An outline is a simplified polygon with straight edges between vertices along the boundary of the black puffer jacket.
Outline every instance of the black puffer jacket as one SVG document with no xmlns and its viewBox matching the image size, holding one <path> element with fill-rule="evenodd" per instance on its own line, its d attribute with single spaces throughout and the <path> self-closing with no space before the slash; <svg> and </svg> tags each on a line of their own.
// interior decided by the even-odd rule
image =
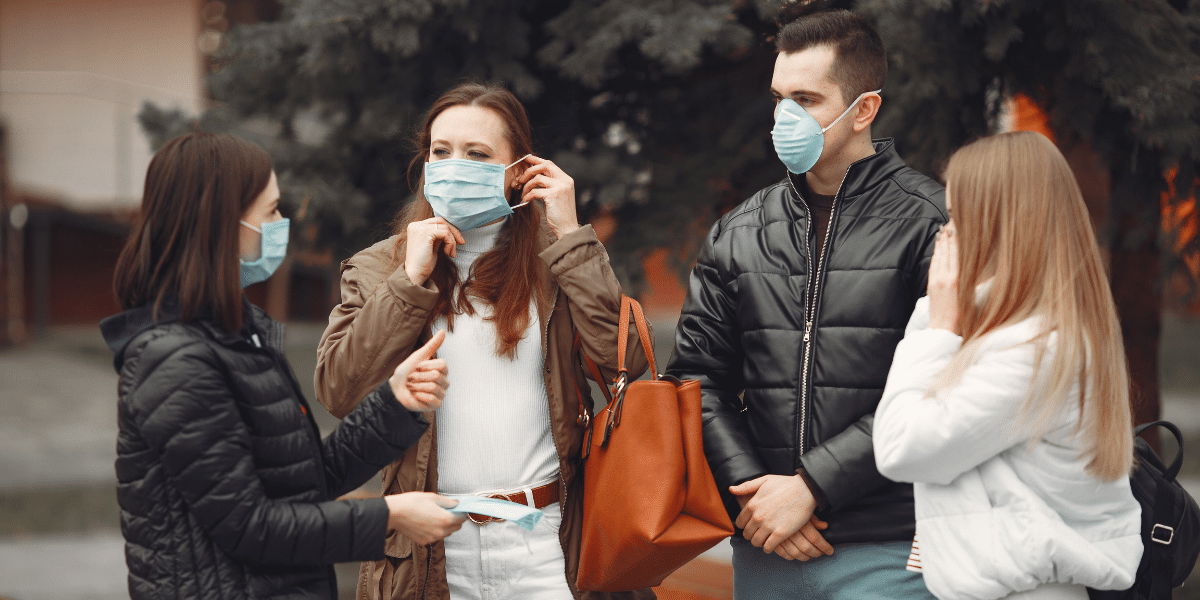
<svg viewBox="0 0 1200 600">
<path fill-rule="evenodd" d="M 912 539 L 914 522 L 911 485 L 887 481 L 875 469 L 871 436 L 873 414 L 880 399 L 894 352 L 917 299 L 925 293 L 927 272 L 937 231 L 946 218 L 942 186 L 904 165 L 889 139 L 875 142 L 876 154 L 852 164 L 835 199 L 822 265 L 816 265 L 808 244 L 809 212 L 789 180 L 770 186 L 722 217 L 711 230 L 694 269 L 676 335 L 676 352 L 667 371 L 674 376 L 702 381 L 705 452 L 732 517 L 739 509 L 726 487 L 767 474 L 792 475 L 801 467 L 824 504 L 818 514 L 831 524 L 823 535 L 832 543 Z"/>
<path fill-rule="evenodd" d="M 120 373 L 116 477 L 132 599 L 337 598 L 332 562 L 383 559 L 388 511 L 384 499 L 338 501 L 332 499 L 356 488 L 418 440 L 428 423 L 402 407 L 384 383 L 348 415 L 336 431 L 323 441 L 281 349 L 283 327 L 246 302 L 245 327 L 231 335 L 203 316 L 183 325 L 169 307 L 154 323 L 149 306 L 130 310 L 104 320 L 100 325 Z"/>
</svg>

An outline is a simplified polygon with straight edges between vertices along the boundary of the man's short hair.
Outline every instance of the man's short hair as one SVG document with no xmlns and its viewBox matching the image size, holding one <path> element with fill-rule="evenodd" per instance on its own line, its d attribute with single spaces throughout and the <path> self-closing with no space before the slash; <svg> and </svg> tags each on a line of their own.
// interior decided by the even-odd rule
<svg viewBox="0 0 1200 600">
<path fill-rule="evenodd" d="M 882 89 L 887 75 L 887 62 L 883 43 L 878 33 L 867 20 L 846 10 L 818 12 L 804 16 L 784 25 L 776 35 L 776 50 L 787 55 L 814 47 L 827 45 L 834 49 L 835 59 L 831 69 L 831 76 L 839 86 L 845 102 L 849 103 L 862 93 Z"/>
</svg>

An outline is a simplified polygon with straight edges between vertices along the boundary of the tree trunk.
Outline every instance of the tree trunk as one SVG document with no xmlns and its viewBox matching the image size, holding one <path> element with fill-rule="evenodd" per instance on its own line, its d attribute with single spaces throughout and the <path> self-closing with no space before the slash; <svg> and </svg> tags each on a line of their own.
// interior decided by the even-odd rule
<svg viewBox="0 0 1200 600">
<path fill-rule="evenodd" d="M 1161 216 L 1160 199 L 1162 183 L 1161 176 L 1115 168 L 1113 193 L 1112 232 L 1109 245 L 1113 295 L 1121 325 L 1131 378 L 1131 396 L 1135 424 L 1157 420 L 1161 413 L 1159 381 L 1159 352 L 1162 316 L 1161 272 L 1162 268 L 1162 251 L 1160 243 Z M 1147 438 L 1157 450 L 1158 442 L 1156 433 Z"/>
</svg>

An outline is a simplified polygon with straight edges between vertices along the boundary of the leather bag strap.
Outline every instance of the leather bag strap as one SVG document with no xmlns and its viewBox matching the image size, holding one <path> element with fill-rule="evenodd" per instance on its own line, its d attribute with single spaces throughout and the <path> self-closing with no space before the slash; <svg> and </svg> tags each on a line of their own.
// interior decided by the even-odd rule
<svg viewBox="0 0 1200 600">
<path fill-rule="evenodd" d="M 632 312 L 642 348 L 647 359 L 652 379 L 658 380 L 659 376 L 653 351 L 653 344 L 650 338 L 648 326 L 640 303 L 627 296 L 623 296 L 623 308 L 627 303 Z M 623 317 L 622 322 L 623 331 L 620 338 L 623 342 L 627 337 L 628 319 Z M 622 351 L 622 361 L 626 355 Z"/>
<path fill-rule="evenodd" d="M 572 351 L 572 355 L 583 359 L 594 381 L 598 384 L 606 398 L 606 402 L 611 402 L 612 398 L 611 393 L 598 366 L 586 353 L 582 351 L 582 345 L 581 336 L 577 333 L 575 337 Z M 581 401 L 581 413 L 582 411 L 582 403 L 583 387 L 587 384 L 576 377 L 577 388 Z"/>
<path fill-rule="evenodd" d="M 626 365 L 628 348 L 629 322 L 632 316 L 653 380 L 659 380 L 649 329 L 642 308 L 638 302 L 627 296 L 622 296 L 618 327 L 618 372 L 610 391 L 598 366 L 583 350 L 581 336 L 576 332 L 573 344 L 572 355 L 583 359 L 594 380 L 600 385 L 610 409 L 605 429 L 602 445 L 606 444 L 614 428 L 619 425 L 623 411 L 623 401 L 629 377 Z M 592 415 L 584 405 L 585 384 L 578 376 L 578 372 L 573 371 L 576 377 L 576 390 L 579 407 L 577 422 L 587 430 L 582 456 L 586 460 L 590 453 L 592 426 Z"/>
<path fill-rule="evenodd" d="M 626 364 L 627 341 L 628 335 L 628 325 L 631 308 L 630 299 L 626 296 L 622 294 L 619 314 L 617 342 L 618 340 L 618 378 L 621 373 L 627 373 Z"/>
<path fill-rule="evenodd" d="M 592 424 L 592 412 L 585 406 L 584 397 L 585 399 L 584 386 L 588 385 L 579 377 L 579 364 L 574 364 L 572 374 L 575 380 L 578 409 L 577 423 L 586 431 L 582 446 L 582 457 L 585 461 L 590 454 L 591 441 L 593 429 Z M 590 368 L 594 369 L 594 373 L 598 373 L 592 361 L 582 351 L 581 336 L 576 332 L 573 343 L 572 356 L 576 357 L 583 356 L 587 361 Z M 608 390 L 600 376 L 596 374 L 597 380 L 605 394 L 608 398 Z"/>
</svg>

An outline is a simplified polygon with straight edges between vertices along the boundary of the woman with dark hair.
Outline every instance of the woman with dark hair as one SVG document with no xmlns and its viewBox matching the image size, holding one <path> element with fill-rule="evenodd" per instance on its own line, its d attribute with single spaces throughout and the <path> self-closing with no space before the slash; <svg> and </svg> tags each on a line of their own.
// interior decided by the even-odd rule
<svg viewBox="0 0 1200 600">
<path fill-rule="evenodd" d="M 332 435 L 322 440 L 282 350 L 283 327 L 247 301 L 241 288 L 269 277 L 286 255 L 288 223 L 278 212 L 279 192 L 269 156 L 259 146 L 228 135 L 193 133 L 168 142 L 149 164 L 142 208 L 116 267 L 115 289 L 124 311 L 100 323 L 119 375 L 118 493 L 132 598 L 336 598 L 333 562 L 382 558 L 385 537 L 394 532 L 428 544 L 457 530 L 465 518 L 445 510 L 458 501 L 423 492 L 376 499 L 337 501 L 415 443 L 428 424 L 419 412 L 440 406 L 447 385 L 445 361 L 429 359 L 443 338 L 438 335 L 378 381 Z"/>
<path fill-rule="evenodd" d="M 334 309 L 318 350 L 317 399 L 337 417 L 349 413 L 374 381 L 391 370 L 415 346 L 435 332 L 447 335 L 439 353 L 456 375 L 442 408 L 426 414 L 432 425 L 419 442 L 383 472 L 383 492 L 426 491 L 455 496 L 478 495 L 500 497 L 542 510 L 544 516 L 532 533 L 477 515 L 442 543 L 425 546 L 401 535 L 389 539 L 384 560 L 362 564 L 359 598 L 418 599 L 522 598 L 526 600 L 653 597 L 649 590 L 613 594 L 583 593 L 575 588 L 581 532 L 582 492 L 581 460 L 582 434 L 575 380 L 578 362 L 572 344 L 578 333 L 584 351 L 601 365 L 605 377 L 614 377 L 621 288 L 593 228 L 577 223 L 573 180 L 552 162 L 532 155 L 531 128 L 523 106 L 508 90 L 491 85 L 461 84 L 434 102 L 419 133 L 410 173 L 420 172 L 414 199 L 397 218 L 395 235 L 355 255 L 342 265 L 341 304 Z M 647 366 L 635 332 L 630 338 L 629 377 L 636 378 Z"/>
</svg>

